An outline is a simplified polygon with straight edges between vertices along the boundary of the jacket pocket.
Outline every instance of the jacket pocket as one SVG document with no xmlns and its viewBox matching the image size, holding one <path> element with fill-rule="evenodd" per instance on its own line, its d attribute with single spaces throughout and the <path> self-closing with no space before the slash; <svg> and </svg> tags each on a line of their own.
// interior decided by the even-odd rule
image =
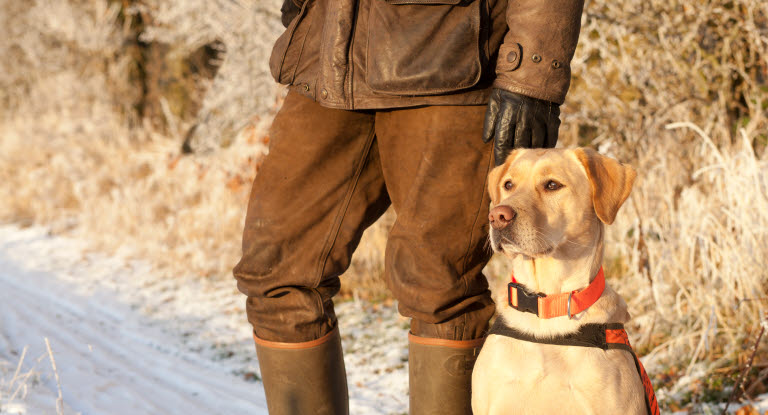
<svg viewBox="0 0 768 415">
<path fill-rule="evenodd" d="M 480 0 L 373 0 L 368 25 L 369 32 L 366 62 L 366 81 L 374 92 L 396 95 L 434 95 L 472 87 L 479 82 L 482 72 L 480 41 Z"/>
<path fill-rule="evenodd" d="M 277 83 L 290 85 L 294 80 L 296 69 L 300 59 L 306 37 L 311 25 L 311 19 L 306 19 L 307 12 L 313 1 L 307 0 L 302 5 L 300 12 L 291 22 L 284 32 L 277 40 L 272 50 L 269 62 L 270 72 Z"/>
</svg>

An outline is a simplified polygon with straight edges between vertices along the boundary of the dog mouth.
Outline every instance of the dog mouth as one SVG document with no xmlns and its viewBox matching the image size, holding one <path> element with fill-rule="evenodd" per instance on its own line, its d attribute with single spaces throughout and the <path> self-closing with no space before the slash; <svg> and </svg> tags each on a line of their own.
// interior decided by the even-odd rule
<svg viewBox="0 0 768 415">
<path fill-rule="evenodd" d="M 514 234 L 497 232 L 491 232 L 490 236 L 491 247 L 493 251 L 510 256 L 522 255 L 526 257 L 535 258 L 545 257 L 551 255 L 555 248 L 553 244 L 541 238 L 528 239 L 521 241 L 516 238 Z"/>
</svg>

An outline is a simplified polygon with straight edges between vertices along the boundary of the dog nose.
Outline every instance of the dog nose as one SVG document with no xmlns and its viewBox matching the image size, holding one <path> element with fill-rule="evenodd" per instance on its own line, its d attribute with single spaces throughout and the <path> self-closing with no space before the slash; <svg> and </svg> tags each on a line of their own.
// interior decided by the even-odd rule
<svg viewBox="0 0 768 415">
<path fill-rule="evenodd" d="M 505 205 L 500 205 L 491 209 L 489 213 L 489 218 L 490 224 L 493 228 L 497 230 L 505 228 L 508 224 L 514 220 L 516 216 L 516 212 L 510 207 Z"/>
</svg>

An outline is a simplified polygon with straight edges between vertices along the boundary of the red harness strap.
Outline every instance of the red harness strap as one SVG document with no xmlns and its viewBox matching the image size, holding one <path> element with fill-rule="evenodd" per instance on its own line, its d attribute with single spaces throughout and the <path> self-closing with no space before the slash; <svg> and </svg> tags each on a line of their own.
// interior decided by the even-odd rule
<svg viewBox="0 0 768 415">
<path fill-rule="evenodd" d="M 622 328 L 606 328 L 605 333 L 607 348 L 621 348 L 629 351 L 632 355 L 644 388 L 646 397 L 646 405 L 651 415 L 660 415 L 657 401 L 652 384 L 641 362 L 633 351 L 626 332 L 622 324 Z"/>
<path fill-rule="evenodd" d="M 514 338 L 520 340 L 537 343 L 568 346 L 595 347 L 605 349 L 622 349 L 631 353 L 645 392 L 647 415 L 659 415 L 660 413 L 657 400 L 650 380 L 643 366 L 631 346 L 626 332 L 622 324 L 618 323 L 604 324 L 587 324 L 581 327 L 577 333 L 549 338 L 538 338 L 510 327 L 499 316 L 496 320 L 489 333 Z"/>
<path fill-rule="evenodd" d="M 602 266 L 594 279 L 587 287 L 582 290 L 550 295 L 539 293 L 531 293 L 522 284 L 518 283 L 513 274 L 511 278 L 512 282 L 508 284 L 509 305 L 521 311 L 535 313 L 538 317 L 546 319 L 563 316 L 571 317 L 587 309 L 599 299 L 605 289 L 605 280 Z"/>
</svg>

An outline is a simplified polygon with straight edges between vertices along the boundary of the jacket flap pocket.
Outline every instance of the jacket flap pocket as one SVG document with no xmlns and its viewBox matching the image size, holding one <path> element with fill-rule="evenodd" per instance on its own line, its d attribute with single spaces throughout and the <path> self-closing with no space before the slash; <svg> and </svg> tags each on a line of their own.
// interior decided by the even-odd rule
<svg viewBox="0 0 768 415">
<path fill-rule="evenodd" d="M 368 44 L 366 62 L 366 82 L 373 92 L 394 95 L 434 95 L 465 89 L 476 85 L 480 80 L 482 69 L 480 54 L 480 2 L 455 0 L 384 0 L 372 2 L 368 27 Z"/>
</svg>

